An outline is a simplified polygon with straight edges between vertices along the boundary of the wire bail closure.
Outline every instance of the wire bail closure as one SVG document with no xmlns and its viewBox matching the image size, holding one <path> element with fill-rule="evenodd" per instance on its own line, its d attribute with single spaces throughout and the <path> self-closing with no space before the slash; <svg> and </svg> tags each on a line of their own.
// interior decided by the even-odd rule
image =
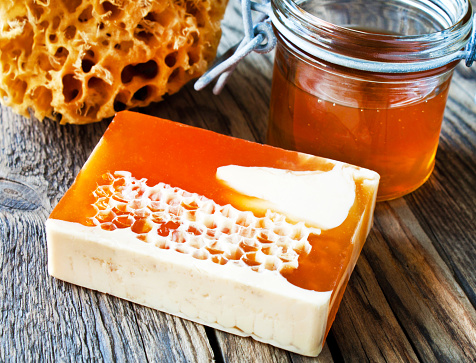
<svg viewBox="0 0 476 363">
<path fill-rule="evenodd" d="M 272 28 L 270 19 L 271 7 L 269 0 L 266 0 L 262 3 L 256 3 L 249 0 L 241 0 L 242 9 L 242 13 L 245 35 L 241 42 L 231 48 L 216 60 L 216 65 L 199 78 L 194 85 L 195 90 L 199 91 L 204 88 L 209 84 L 217 77 L 219 77 L 213 89 L 215 96 L 221 92 L 229 77 L 240 61 L 253 51 L 262 54 L 267 53 L 274 49 L 277 41 Z M 253 25 L 252 10 L 262 13 L 257 17 L 257 23 Z"/>
<path fill-rule="evenodd" d="M 261 3 L 257 3 L 250 0 L 241 0 L 243 22 L 245 35 L 241 42 L 231 48 L 216 60 L 215 65 L 199 78 L 194 85 L 195 90 L 199 91 L 206 87 L 217 77 L 219 77 L 213 89 L 215 96 L 221 92 L 228 79 L 240 61 L 253 51 L 262 54 L 270 52 L 276 45 L 277 40 L 272 28 L 272 24 L 288 39 L 298 45 L 304 41 L 290 31 L 275 18 L 271 8 L 270 0 L 265 0 Z M 364 71 L 390 73 L 406 73 L 423 71 L 440 67 L 457 60 L 465 59 L 466 66 L 471 67 L 476 60 L 476 16 L 473 15 L 472 33 L 469 40 L 464 49 L 444 57 L 431 60 L 409 63 L 394 63 L 363 60 L 336 54 L 322 48 L 314 47 L 309 53 L 325 61 L 346 67 Z M 257 22 L 253 25 L 252 10 L 261 13 L 257 18 Z"/>
</svg>

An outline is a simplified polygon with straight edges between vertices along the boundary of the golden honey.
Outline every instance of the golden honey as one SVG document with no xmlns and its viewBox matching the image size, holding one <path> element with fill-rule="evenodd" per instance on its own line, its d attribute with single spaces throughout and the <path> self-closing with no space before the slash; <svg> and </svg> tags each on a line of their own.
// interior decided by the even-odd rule
<svg viewBox="0 0 476 363">
<path fill-rule="evenodd" d="M 376 171 L 381 177 L 377 200 L 388 200 L 402 196 L 418 188 L 428 179 L 433 169 L 444 112 L 453 70 L 457 63 L 455 56 L 466 44 L 471 34 L 472 5 L 453 2 L 451 9 L 436 1 L 425 2 L 418 0 L 412 3 L 395 0 L 339 1 L 325 2 L 310 0 L 295 2 L 287 0 L 276 0 L 273 4 L 273 21 L 277 42 L 270 107 L 268 134 L 269 144 L 347 162 Z"/>
<path fill-rule="evenodd" d="M 294 79 L 287 78 L 279 64 L 283 59 L 277 59 L 273 75 L 273 80 L 268 137 L 269 144 L 347 162 L 376 171 L 381 177 L 378 200 L 388 200 L 404 195 L 416 189 L 427 180 L 433 170 L 441 126 L 451 78 L 450 74 L 446 75 L 442 84 L 438 83 L 429 95 L 408 94 L 415 80 L 402 79 L 399 84 L 387 79 L 390 83 L 362 84 L 352 89 L 353 94 L 347 102 L 337 99 L 326 100 L 325 91 L 315 89 L 317 85 L 333 82 L 328 78 L 336 78 L 332 81 L 339 85 L 339 76 L 329 75 L 322 76 L 319 70 L 303 62 L 296 61 L 298 69 Z M 403 88 L 398 96 L 391 87 Z M 284 56 L 278 48 L 277 58 Z M 425 75 L 419 74 L 417 80 Z M 345 96 L 345 89 L 340 92 Z"/>
</svg>

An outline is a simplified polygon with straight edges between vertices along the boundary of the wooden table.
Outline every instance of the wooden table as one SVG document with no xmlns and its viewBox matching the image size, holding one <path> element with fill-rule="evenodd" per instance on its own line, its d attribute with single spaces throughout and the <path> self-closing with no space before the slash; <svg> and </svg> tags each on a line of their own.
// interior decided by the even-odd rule
<svg viewBox="0 0 476 363">
<path fill-rule="evenodd" d="M 435 170 L 429 181 L 417 191 L 403 198 L 377 205 L 374 225 L 353 274 L 323 351 L 317 359 L 305 358 L 270 346 L 208 328 L 100 293 L 82 288 L 51 278 L 47 272 L 47 255 L 44 223 L 50 212 L 70 185 L 108 125 L 108 121 L 84 126 L 61 126 L 51 121 L 40 122 L 15 115 L 7 107 L 0 110 L 0 361 L 81 361 L 220 362 L 296 362 L 385 361 L 476 362 L 476 244 L 476 67 L 468 68 L 461 64 L 455 72 L 445 116 Z M 196 93 L 191 84 L 165 101 L 140 111 L 257 142 L 265 142 L 273 54 L 261 55 L 253 54 L 239 66 L 221 95 L 213 96 L 210 88 Z M 231 3 L 223 25 L 224 34 L 220 48 L 221 53 L 241 38 L 240 9 Z"/>
</svg>

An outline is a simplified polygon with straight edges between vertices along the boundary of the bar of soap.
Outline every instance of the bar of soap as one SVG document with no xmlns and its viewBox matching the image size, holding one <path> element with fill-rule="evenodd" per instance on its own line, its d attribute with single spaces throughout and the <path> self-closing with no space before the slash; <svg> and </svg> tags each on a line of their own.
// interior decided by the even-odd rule
<svg viewBox="0 0 476 363">
<path fill-rule="evenodd" d="M 53 211 L 46 223 L 48 246 L 48 271 L 56 278 L 99 291 L 225 331 L 254 339 L 307 356 L 318 356 L 333 321 L 346 285 L 371 226 L 379 179 L 375 172 L 335 161 L 237 139 L 173 122 L 131 112 L 121 112 L 116 116 L 72 185 Z"/>
</svg>

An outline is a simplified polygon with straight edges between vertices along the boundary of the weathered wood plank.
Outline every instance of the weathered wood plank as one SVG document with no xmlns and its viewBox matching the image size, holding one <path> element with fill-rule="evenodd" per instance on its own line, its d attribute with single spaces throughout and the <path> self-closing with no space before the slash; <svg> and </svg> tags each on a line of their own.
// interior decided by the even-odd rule
<svg viewBox="0 0 476 363">
<path fill-rule="evenodd" d="M 266 344 L 255 341 L 251 338 L 245 338 L 225 333 L 220 331 L 216 331 L 217 340 L 220 345 L 224 362 L 266 362 L 279 363 L 277 362 L 285 363 L 289 362 L 289 358 L 287 352 Z"/>
<path fill-rule="evenodd" d="M 476 245 L 475 241 L 476 231 L 475 211 L 476 205 L 476 67 L 468 68 L 461 63 L 457 68 L 451 88 L 443 125 L 434 173 L 426 185 L 408 199 L 410 207 L 420 221 L 425 232 L 432 237 L 433 243 L 439 254 L 451 270 L 454 277 L 468 296 L 474 307 L 476 307 Z"/>
<path fill-rule="evenodd" d="M 330 363 L 335 361 L 338 362 L 340 361 L 336 359 L 335 360 L 331 353 L 331 351 L 328 344 L 326 343 L 323 348 L 323 349 L 317 358 L 306 357 L 301 355 L 293 354 L 295 353 L 290 353 L 290 357 L 292 362 L 295 363 Z"/>
<path fill-rule="evenodd" d="M 0 327 L 0 361 L 10 360 L 25 361 L 39 360 L 56 361 L 190 361 L 211 361 L 214 355 L 202 326 L 170 316 L 103 294 L 78 287 L 49 277 L 47 272 L 46 247 L 44 223 L 50 211 L 70 184 L 107 126 L 107 122 L 83 127 L 71 126 L 64 127 L 51 122 L 38 123 L 12 114 L 9 110 L 1 108 L 0 141 L 0 180 L 2 195 L 0 199 L 0 307 L 2 323 Z"/>
<path fill-rule="evenodd" d="M 220 331 L 216 331 L 216 336 L 221 348 L 224 362 L 244 362 L 255 363 L 253 362 L 287 363 L 291 362 L 298 363 L 329 363 L 334 362 L 326 343 L 321 354 L 316 358 L 306 357 L 285 351 L 266 344 L 255 341 L 251 338 L 247 338 L 231 335 Z"/>
<path fill-rule="evenodd" d="M 391 308 L 411 342 L 419 359 L 423 361 L 472 361 L 476 359 L 476 313 L 469 301 L 451 275 L 447 266 L 442 261 L 430 242 L 430 238 L 424 234 L 417 220 L 408 208 L 404 198 L 393 201 L 378 204 L 374 232 L 367 241 L 364 254 L 370 264 Z"/>
<path fill-rule="evenodd" d="M 334 323 L 331 332 L 338 345 L 341 354 L 345 361 L 358 362 L 377 362 L 381 361 L 398 362 L 410 362 L 419 361 L 411 345 L 389 305 L 365 256 L 361 255 L 351 278 Z"/>
<path fill-rule="evenodd" d="M 134 304 L 135 315 L 142 339 L 147 357 L 149 362 L 209 362 L 215 359 L 213 351 L 208 339 L 204 326 L 163 313 L 158 312 L 148 308 Z"/>
</svg>

